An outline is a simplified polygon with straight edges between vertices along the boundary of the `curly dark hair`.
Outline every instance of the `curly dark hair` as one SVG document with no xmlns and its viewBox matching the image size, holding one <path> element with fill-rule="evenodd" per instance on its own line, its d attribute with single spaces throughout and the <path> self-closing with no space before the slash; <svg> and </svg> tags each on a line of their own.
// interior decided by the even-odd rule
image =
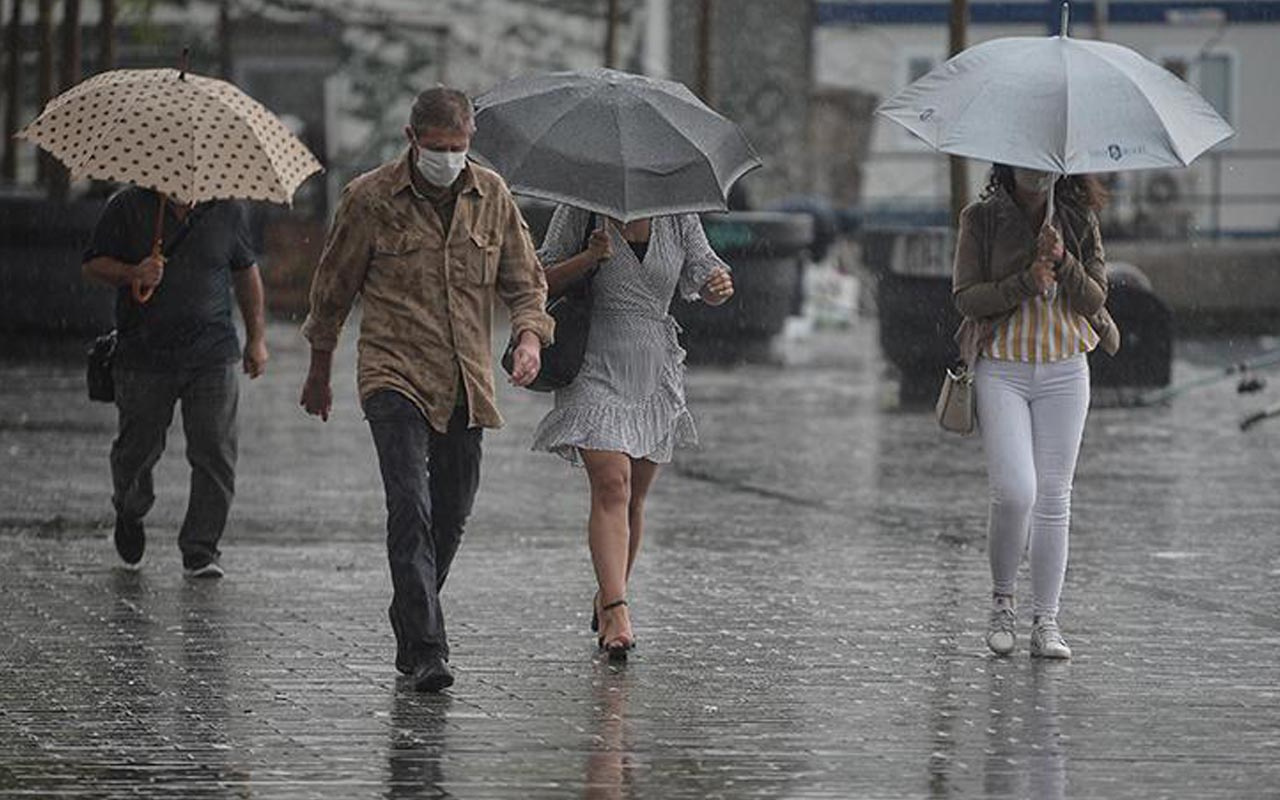
<svg viewBox="0 0 1280 800">
<path fill-rule="evenodd" d="M 1089 229 L 1096 224 L 1096 214 L 1107 204 L 1109 193 L 1100 181 L 1093 175 L 1069 175 L 1058 178 L 1054 188 L 1057 213 L 1063 224 L 1066 248 L 1079 258 L 1081 254 L 1081 244 Z M 979 197 L 985 201 L 1001 191 L 1014 197 L 1015 181 L 1013 169 L 1010 165 L 995 163 L 992 167 L 987 184 Z"/>
<path fill-rule="evenodd" d="M 1078 213 L 1097 212 L 1106 206 L 1109 199 L 1109 193 L 1098 178 L 1092 175 L 1069 175 L 1059 178 L 1055 186 L 1055 199 L 1058 204 Z M 994 163 L 990 172 L 987 184 L 980 195 L 985 200 L 1001 189 L 1013 197 L 1015 186 L 1013 168 L 1009 165 Z"/>
</svg>

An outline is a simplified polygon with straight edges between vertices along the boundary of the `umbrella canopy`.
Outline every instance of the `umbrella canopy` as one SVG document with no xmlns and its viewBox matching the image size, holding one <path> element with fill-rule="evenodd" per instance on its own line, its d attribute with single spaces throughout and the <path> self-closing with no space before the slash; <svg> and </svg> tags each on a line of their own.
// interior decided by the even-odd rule
<svg viewBox="0 0 1280 800">
<path fill-rule="evenodd" d="M 270 111 L 229 83 L 172 69 L 114 70 L 88 79 L 51 100 L 41 114 L 17 135 L 43 147 L 61 161 L 74 177 L 132 183 L 159 191 L 178 202 L 191 203 L 217 199 L 254 199 L 289 204 L 298 185 L 322 167 L 315 157 Z"/>
<path fill-rule="evenodd" d="M 477 99 L 477 128 L 472 150 L 499 171 L 514 191 L 580 207 L 624 221 L 658 215 L 726 209 L 727 191 L 738 178 L 761 163 L 738 126 L 710 109 L 681 84 L 607 69 L 525 76 L 503 83 Z"/>
<path fill-rule="evenodd" d="M 1061 174 L 1094 173 L 1187 165 L 1209 148 L 1233 135 L 1234 131 L 1209 104 L 1184 82 L 1128 48 L 1107 42 L 1072 39 L 1064 35 L 1051 37 L 1014 37 L 991 40 L 963 51 L 884 102 L 876 113 L 898 123 L 936 149 L 946 153 Z"/>
</svg>

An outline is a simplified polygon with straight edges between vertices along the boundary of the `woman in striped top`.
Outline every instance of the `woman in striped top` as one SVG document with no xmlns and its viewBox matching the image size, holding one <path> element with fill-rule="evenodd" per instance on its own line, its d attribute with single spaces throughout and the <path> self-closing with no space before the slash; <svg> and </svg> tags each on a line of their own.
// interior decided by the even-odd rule
<svg viewBox="0 0 1280 800">
<path fill-rule="evenodd" d="M 1057 210 L 1048 211 L 1052 174 L 995 164 L 983 197 L 963 211 L 955 261 L 954 299 L 965 320 L 959 335 L 963 357 L 974 365 L 977 412 L 990 481 L 989 552 L 994 600 L 986 641 L 992 652 L 1006 656 L 1015 646 L 1014 591 L 1022 553 L 1029 553 L 1034 614 L 1029 650 L 1034 657 L 1069 658 L 1072 652 L 1060 633 L 1057 616 L 1067 561 L 1071 487 L 1089 403 L 1088 353 L 1100 345 L 1113 354 L 1119 345 L 1118 331 L 1105 308 L 1107 281 L 1097 215 L 1106 195 L 1095 179 L 1081 176 L 1061 177 L 1053 187 Z"/>
<path fill-rule="evenodd" d="M 1056 291 L 1056 279 L 1047 290 L 1024 300 L 1010 317 L 994 328 L 990 344 L 983 351 L 983 355 L 992 360 L 1044 363 L 1062 360 L 1090 352 L 1097 346 L 1099 338 L 1086 319 L 1074 310 L 1065 293 Z"/>
</svg>

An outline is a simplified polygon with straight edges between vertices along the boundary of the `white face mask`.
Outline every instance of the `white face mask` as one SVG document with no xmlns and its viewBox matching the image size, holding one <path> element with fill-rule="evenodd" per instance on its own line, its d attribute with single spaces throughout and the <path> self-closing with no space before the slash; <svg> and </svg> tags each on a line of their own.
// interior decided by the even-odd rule
<svg viewBox="0 0 1280 800">
<path fill-rule="evenodd" d="M 1044 193 L 1048 191 L 1053 182 L 1054 174 L 1037 170 L 1014 167 L 1013 172 L 1015 184 L 1022 190 L 1027 192 Z"/>
<path fill-rule="evenodd" d="M 419 171 L 428 182 L 439 187 L 446 187 L 452 185 L 465 167 L 467 162 L 467 151 L 456 152 L 431 150 L 419 147 L 416 165 Z"/>
</svg>

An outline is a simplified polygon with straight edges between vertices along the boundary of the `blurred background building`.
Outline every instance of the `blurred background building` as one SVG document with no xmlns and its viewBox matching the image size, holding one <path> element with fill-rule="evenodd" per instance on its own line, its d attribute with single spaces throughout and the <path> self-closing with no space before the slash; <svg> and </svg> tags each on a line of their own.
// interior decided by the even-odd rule
<svg viewBox="0 0 1280 800">
<path fill-rule="evenodd" d="M 1237 135 L 1200 159 L 1190 169 L 1142 172 L 1113 176 L 1112 233 L 1143 237 L 1183 237 L 1191 235 L 1274 236 L 1280 231 L 1280 88 L 1280 2 L 1251 0 L 1109 0 L 1072 3 L 1071 35 L 1083 38 L 1103 38 L 1130 47 L 1189 81 L 1237 129 Z M 948 0 L 825 0 L 817 4 L 814 38 L 814 79 L 817 86 L 859 89 L 882 97 L 928 72 L 947 58 Z M 863 203 L 942 212 L 949 189 L 947 164 L 899 126 L 876 124 L 865 170 Z M 1058 32 L 1059 4 L 1040 0 L 974 0 L 970 4 L 969 44 L 1004 36 L 1038 36 Z M 984 171 L 970 171 L 975 192 L 985 178 Z"/>
<path fill-rule="evenodd" d="M 741 124 L 766 164 L 734 188 L 732 207 L 805 211 L 815 219 L 815 255 L 837 243 L 843 273 L 866 264 L 866 238 L 850 235 L 886 225 L 930 231 L 928 248 L 889 247 L 898 270 L 909 260 L 940 278 L 948 274 L 949 161 L 872 114 L 877 102 L 944 61 L 947 51 L 951 0 L 107 0 L 0 0 L 4 140 L 0 154 L 0 286 L 38 287 L 57 281 L 80 293 L 75 242 L 110 187 L 60 182 L 59 168 L 10 135 L 38 113 L 47 99 L 92 73 L 115 67 L 177 66 L 183 47 L 191 47 L 190 70 L 228 78 L 285 119 L 326 165 L 326 173 L 303 184 L 292 210 L 259 205 L 254 220 L 275 310 L 298 314 L 337 194 L 345 181 L 400 152 L 408 109 L 416 91 L 440 82 L 477 94 L 520 73 L 609 66 L 683 81 L 717 110 Z M 1186 169 L 1109 176 L 1115 197 L 1104 221 L 1109 244 L 1132 238 L 1138 249 L 1111 248 L 1112 255 L 1141 263 L 1163 298 L 1197 313 L 1212 305 L 1220 319 L 1237 319 L 1241 307 L 1256 308 L 1268 321 L 1280 313 L 1275 247 L 1280 238 L 1280 45 L 1280 0 L 1102 0 L 1073 4 L 1073 36 L 1102 37 L 1131 47 L 1189 80 L 1237 128 L 1237 135 Z M 1057 0 L 969 0 L 967 44 L 1001 36 L 1056 33 Z M 985 164 L 969 169 L 969 197 L 976 196 L 986 176 Z M 14 302 L 13 312 L 37 313 L 34 304 Z"/>
<path fill-rule="evenodd" d="M 5 125 L 20 126 L 62 87 L 106 67 L 174 66 L 183 45 L 191 46 L 193 71 L 226 76 L 290 121 L 329 169 L 305 188 L 298 202 L 303 212 L 323 218 L 342 183 L 398 151 L 407 104 L 417 89 L 443 81 L 477 94 L 503 78 L 524 72 L 590 67 L 610 59 L 620 68 L 681 80 L 745 128 L 767 164 L 744 183 L 743 201 L 766 206 L 805 196 L 838 208 L 901 211 L 927 221 L 945 214 L 949 187 L 945 160 L 896 127 L 872 121 L 874 103 L 946 59 L 948 0 L 398 0 L 1 0 L 0 15 L 5 24 L 4 94 L 15 94 Z M 1134 236 L 1267 235 L 1280 230 L 1280 110 L 1274 78 L 1280 71 L 1280 0 L 1102 0 L 1073 5 L 1073 36 L 1100 36 L 1132 47 L 1192 82 L 1238 130 L 1238 135 L 1188 169 L 1116 176 L 1111 228 Z M 1009 35 L 1042 35 L 1056 29 L 1057 3 L 1045 0 L 972 0 L 968 43 Z M 39 163 L 32 147 L 7 142 L 0 182 L 34 184 Z M 979 190 L 984 170 L 971 170 L 972 190 Z M 78 38 L 67 31 L 68 19 L 77 19 Z"/>
</svg>

